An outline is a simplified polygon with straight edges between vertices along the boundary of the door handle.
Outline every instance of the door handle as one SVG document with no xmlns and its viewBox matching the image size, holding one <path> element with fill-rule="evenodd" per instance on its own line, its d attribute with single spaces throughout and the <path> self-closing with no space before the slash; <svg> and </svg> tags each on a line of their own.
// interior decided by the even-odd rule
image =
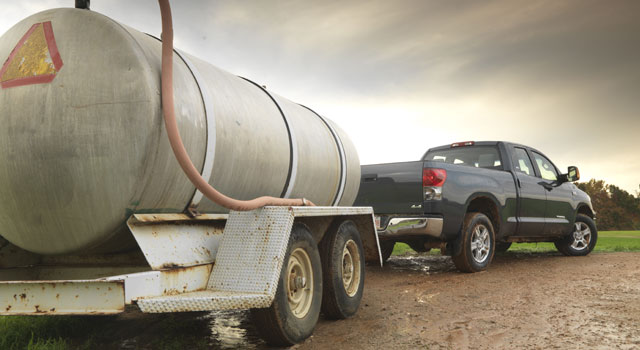
<svg viewBox="0 0 640 350">
<path fill-rule="evenodd" d="M 515 179 L 517 180 L 517 184 L 519 188 L 522 188 L 522 186 L 519 178 Z"/>
<path fill-rule="evenodd" d="M 363 176 L 363 181 L 366 182 L 372 182 L 377 180 L 377 174 L 368 174 Z"/>
</svg>

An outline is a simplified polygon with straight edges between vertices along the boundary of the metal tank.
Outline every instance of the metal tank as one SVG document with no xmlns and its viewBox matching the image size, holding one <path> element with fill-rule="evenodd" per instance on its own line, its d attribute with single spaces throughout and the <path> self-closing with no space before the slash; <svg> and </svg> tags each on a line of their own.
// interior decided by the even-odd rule
<svg viewBox="0 0 640 350">
<path fill-rule="evenodd" d="M 0 59 L 5 60 L 0 76 L 0 235 L 19 247 L 40 254 L 58 254 L 118 251 L 135 245 L 125 223 L 132 213 L 179 213 L 191 208 L 201 213 L 221 213 L 226 211 L 201 196 L 184 175 L 171 150 L 163 123 L 160 94 L 161 43 L 158 39 L 130 28 L 98 13 L 77 9 L 55 9 L 36 14 L 18 23 L 0 38 Z M 291 198 L 306 198 L 321 206 L 350 206 L 356 198 L 361 170 L 356 150 L 347 136 L 338 126 L 309 109 L 277 95 L 248 80 L 235 76 L 178 50 L 174 57 L 174 89 L 179 129 L 191 159 L 211 185 L 228 195 L 242 200 L 264 195 Z"/>
</svg>

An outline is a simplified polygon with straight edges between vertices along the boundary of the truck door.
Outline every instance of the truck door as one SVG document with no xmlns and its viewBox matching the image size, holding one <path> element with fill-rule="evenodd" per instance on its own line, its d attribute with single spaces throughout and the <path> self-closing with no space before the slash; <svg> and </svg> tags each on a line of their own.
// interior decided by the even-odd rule
<svg viewBox="0 0 640 350">
<path fill-rule="evenodd" d="M 538 152 L 532 151 L 534 162 L 540 176 L 540 182 L 546 189 L 547 202 L 545 212 L 545 222 L 544 235 L 549 236 L 558 236 L 570 233 L 572 228 L 571 224 L 574 220 L 575 212 L 572 206 L 573 189 L 571 183 L 566 182 L 558 186 L 557 182 L 558 174 L 557 169 L 550 160 Z"/>
<path fill-rule="evenodd" d="M 513 164 L 516 176 L 516 185 L 519 189 L 520 196 L 518 198 L 518 211 L 517 218 L 518 222 L 516 235 L 521 236 L 529 236 L 538 237 L 543 236 L 545 223 L 546 197 L 546 191 L 540 184 L 540 178 L 536 177 L 535 169 L 526 149 L 518 147 L 513 147 Z"/>
</svg>

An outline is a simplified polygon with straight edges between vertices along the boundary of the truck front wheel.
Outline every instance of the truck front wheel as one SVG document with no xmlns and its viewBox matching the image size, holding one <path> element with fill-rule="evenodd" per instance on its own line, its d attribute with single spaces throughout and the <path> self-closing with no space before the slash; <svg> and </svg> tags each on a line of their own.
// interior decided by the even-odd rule
<svg viewBox="0 0 640 350">
<path fill-rule="evenodd" d="M 559 252 L 568 256 L 583 256 L 589 254 L 595 246 L 597 241 L 597 229 L 592 219 L 584 214 L 578 214 L 575 221 L 574 230 L 571 234 L 555 242 L 555 245 Z"/>
<path fill-rule="evenodd" d="M 272 305 L 268 308 L 251 310 L 252 317 L 258 331 L 262 337 L 270 346 L 290 346 L 303 341 L 311 335 L 319 318 L 322 296 L 322 282 L 321 263 L 318 248 L 309 230 L 304 225 L 294 225 L 289 241 L 279 280 L 276 294 Z"/>
<path fill-rule="evenodd" d="M 495 235 L 492 223 L 487 216 L 481 213 L 473 212 L 465 214 L 464 223 L 461 234 L 457 241 L 458 247 L 457 246 L 452 257 L 454 263 L 459 270 L 463 272 L 477 272 L 485 270 L 493 259 L 495 248 Z"/>
<path fill-rule="evenodd" d="M 344 319 L 355 315 L 359 307 L 363 294 L 365 270 L 363 248 L 359 232 L 355 224 L 349 220 L 334 224 L 328 231 L 320 244 L 323 273 L 323 292 L 322 311 L 327 318 L 334 319 Z"/>
</svg>

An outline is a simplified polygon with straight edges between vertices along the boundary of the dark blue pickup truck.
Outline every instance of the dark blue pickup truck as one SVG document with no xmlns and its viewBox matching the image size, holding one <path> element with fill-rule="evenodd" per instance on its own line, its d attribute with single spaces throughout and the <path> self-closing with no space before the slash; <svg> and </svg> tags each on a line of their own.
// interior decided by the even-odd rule
<svg viewBox="0 0 640 350">
<path fill-rule="evenodd" d="M 362 166 L 361 186 L 355 206 L 373 206 L 384 259 L 389 258 L 395 242 L 404 242 L 417 251 L 427 251 L 432 248 L 438 248 L 452 257 L 457 269 L 467 272 L 474 272 L 486 269 L 492 260 L 495 251 L 506 251 L 513 242 L 554 242 L 558 250 L 566 255 L 585 255 L 591 252 L 597 241 L 595 214 L 588 195 L 576 187 L 572 182 L 580 179 L 577 167 L 570 166 L 567 173 L 563 173 L 542 153 L 530 147 L 506 142 L 461 142 L 429 149 L 420 161 L 367 165 Z"/>
</svg>

